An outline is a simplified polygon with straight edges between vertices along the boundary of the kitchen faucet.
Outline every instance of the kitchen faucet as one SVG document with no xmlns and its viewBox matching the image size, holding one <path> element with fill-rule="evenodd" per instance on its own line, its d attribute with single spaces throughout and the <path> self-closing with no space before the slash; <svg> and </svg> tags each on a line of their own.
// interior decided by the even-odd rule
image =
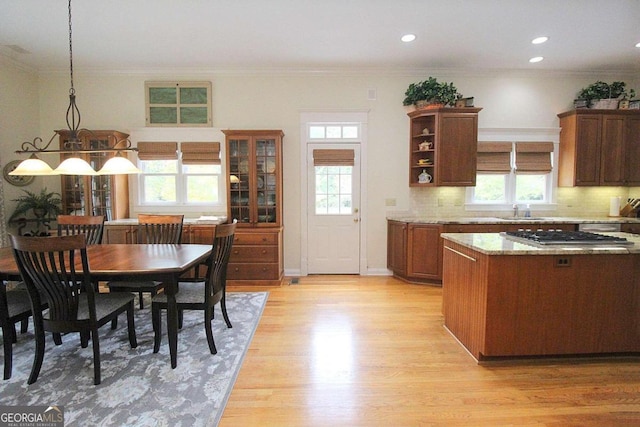
<svg viewBox="0 0 640 427">
<path fill-rule="evenodd" d="M 514 218 L 517 218 L 519 215 L 519 208 L 517 204 L 514 204 L 513 207 Z"/>
</svg>

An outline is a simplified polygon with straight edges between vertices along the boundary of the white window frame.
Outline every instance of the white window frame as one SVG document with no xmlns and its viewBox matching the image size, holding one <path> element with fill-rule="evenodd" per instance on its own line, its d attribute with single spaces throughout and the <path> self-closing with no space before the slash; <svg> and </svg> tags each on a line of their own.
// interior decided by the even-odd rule
<svg viewBox="0 0 640 427">
<path fill-rule="evenodd" d="M 559 140 L 559 128 L 512 129 L 506 128 L 502 129 L 479 129 L 479 144 L 483 141 L 508 142 L 524 142 L 551 141 L 554 145 L 554 150 L 552 156 L 553 171 L 547 175 L 546 188 L 547 200 L 540 202 L 523 203 L 531 205 L 532 210 L 541 211 L 553 211 L 557 209 L 557 188 Z M 484 203 L 475 201 L 475 187 L 467 187 L 465 197 L 465 211 L 472 212 L 484 212 L 497 211 L 512 212 L 515 202 L 516 188 L 516 175 L 513 168 L 509 174 L 505 174 L 507 178 L 505 188 L 505 203 Z M 518 202 L 519 207 L 524 207 L 522 202 Z M 514 147 L 512 151 L 512 166 L 513 164 L 513 153 Z"/>
<path fill-rule="evenodd" d="M 178 149 L 179 155 L 177 161 L 177 172 L 174 174 L 169 173 L 157 174 L 148 174 L 142 173 L 138 175 L 138 205 L 147 207 L 151 206 L 194 207 L 202 207 L 206 206 L 219 207 L 223 206 L 225 187 L 224 183 L 225 179 L 221 164 L 219 173 L 204 174 L 200 173 L 184 173 L 184 166 L 188 166 L 182 164 L 181 152 L 180 148 L 182 143 L 178 143 Z M 153 175 L 175 176 L 176 188 L 176 202 L 145 202 L 145 194 L 144 177 Z M 217 202 L 189 202 L 187 199 L 187 178 L 190 176 L 200 176 L 199 175 L 218 176 L 218 193 L 219 197 Z M 139 167 L 142 161 L 138 159 Z M 149 162 L 154 160 L 146 160 Z"/>
</svg>

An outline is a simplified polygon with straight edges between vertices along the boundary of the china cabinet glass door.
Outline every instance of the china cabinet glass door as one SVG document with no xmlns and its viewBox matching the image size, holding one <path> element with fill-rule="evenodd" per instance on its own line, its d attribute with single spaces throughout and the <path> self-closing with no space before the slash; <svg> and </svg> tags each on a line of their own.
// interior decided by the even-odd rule
<svg viewBox="0 0 640 427">
<path fill-rule="evenodd" d="M 231 176 L 230 181 L 230 198 L 229 202 L 230 206 L 231 217 L 238 220 L 239 223 L 251 223 L 250 200 L 250 185 L 251 181 L 249 172 L 250 162 L 249 139 L 229 139 L 229 172 Z"/>
</svg>

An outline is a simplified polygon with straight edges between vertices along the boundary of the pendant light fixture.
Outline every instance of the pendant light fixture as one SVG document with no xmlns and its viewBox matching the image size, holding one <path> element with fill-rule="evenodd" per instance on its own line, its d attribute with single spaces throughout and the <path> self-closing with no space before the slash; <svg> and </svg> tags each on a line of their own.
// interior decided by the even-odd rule
<svg viewBox="0 0 640 427">
<path fill-rule="evenodd" d="M 76 103 L 76 97 L 73 78 L 72 22 L 71 7 L 71 0 L 68 0 L 69 51 L 70 75 L 69 104 L 66 113 L 66 120 L 69 132 L 69 139 L 65 141 L 62 149 L 48 149 L 58 134 L 56 131 L 49 141 L 44 147 L 39 146 L 44 142 L 38 136 L 31 142 L 24 142 L 17 154 L 31 153 L 30 158 L 22 162 L 9 175 L 87 175 L 91 176 L 100 175 L 142 173 L 137 167 L 121 153 L 138 150 L 132 147 L 130 141 L 116 141 L 113 147 L 120 146 L 124 148 L 98 149 L 82 149 L 82 142 L 79 138 L 79 134 L 85 132 L 92 134 L 90 130 L 80 128 L 81 115 Z M 77 156 L 88 153 L 106 153 L 115 153 L 115 156 L 108 160 L 100 171 L 96 172 L 87 161 Z M 52 169 L 48 164 L 37 157 L 35 153 L 48 153 L 69 154 L 73 156 L 65 159 L 56 169 Z"/>
</svg>

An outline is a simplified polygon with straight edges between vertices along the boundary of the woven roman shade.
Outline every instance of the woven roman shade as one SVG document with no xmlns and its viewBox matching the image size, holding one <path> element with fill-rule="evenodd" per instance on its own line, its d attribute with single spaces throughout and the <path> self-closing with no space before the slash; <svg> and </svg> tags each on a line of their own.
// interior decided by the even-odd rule
<svg viewBox="0 0 640 427">
<path fill-rule="evenodd" d="M 477 152 L 477 173 L 510 173 L 511 169 L 511 160 L 512 142 L 479 142 Z"/>
<path fill-rule="evenodd" d="M 221 164 L 220 155 L 220 142 L 181 142 L 182 164 L 214 164 L 218 165 Z"/>
<path fill-rule="evenodd" d="M 138 153 L 138 158 L 141 160 L 175 160 L 178 158 L 177 149 L 177 142 L 151 142 L 141 141 L 137 143 Z"/>
<path fill-rule="evenodd" d="M 355 155 L 354 150 L 350 149 L 315 149 L 313 152 L 314 166 L 353 166 Z"/>
<path fill-rule="evenodd" d="M 551 159 L 554 148 L 552 142 L 520 142 L 516 144 L 516 173 L 531 173 L 542 174 L 552 172 L 552 166 Z"/>
</svg>

